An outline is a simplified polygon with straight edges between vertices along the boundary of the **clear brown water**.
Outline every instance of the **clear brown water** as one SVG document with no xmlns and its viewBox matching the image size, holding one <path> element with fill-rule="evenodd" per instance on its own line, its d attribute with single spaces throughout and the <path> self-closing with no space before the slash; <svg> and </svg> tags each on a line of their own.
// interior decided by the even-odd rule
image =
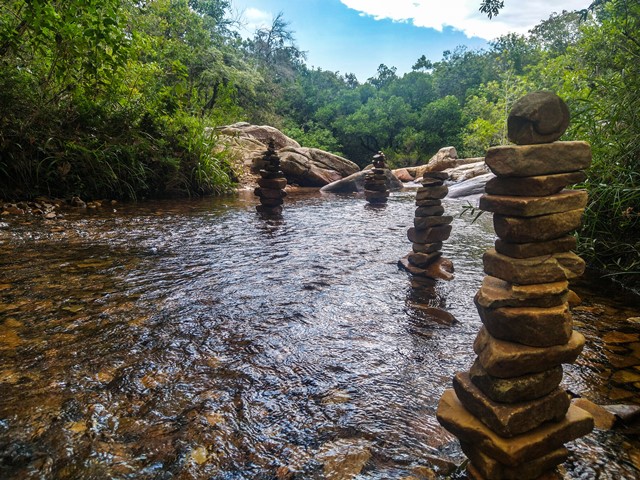
<svg viewBox="0 0 640 480">
<path fill-rule="evenodd" d="M 470 214 L 455 219 L 453 237 L 445 244 L 445 255 L 455 263 L 456 279 L 440 283 L 429 300 L 411 290 L 408 277 L 396 264 L 411 248 L 405 234 L 414 219 L 413 192 L 393 194 L 386 208 L 367 208 L 362 198 L 305 192 L 289 195 L 282 220 L 266 220 L 255 214 L 253 195 L 191 201 L 151 202 L 87 212 L 70 212 L 54 222 L 25 216 L 0 219 L 0 478 L 59 479 L 92 478 L 193 479 L 351 478 L 334 473 L 343 465 L 365 464 L 357 479 L 429 478 L 429 468 L 444 479 L 431 457 L 463 461 L 456 440 L 439 426 L 435 418 L 436 403 L 456 371 L 468 369 L 474 358 L 471 346 L 480 324 L 472 299 L 482 280 L 481 254 L 495 238 L 487 215 L 472 223 Z M 632 356 L 634 344 L 607 344 L 602 337 L 614 329 L 636 335 L 640 328 L 626 319 L 640 316 L 639 305 L 604 290 L 602 281 L 584 281 L 576 288 L 586 301 L 576 313 L 576 325 L 590 341 L 578 364 L 565 368 L 565 387 L 598 403 L 640 403 L 639 384 L 612 382 L 611 355 Z M 639 476 L 640 443 L 633 437 L 614 432 L 599 431 L 570 445 L 572 456 L 563 468 L 565 478 L 633 479 Z M 426 304 L 454 314 L 456 323 L 439 320 L 422 307 Z M 447 200 L 448 213 L 459 213 L 465 201 Z"/>
</svg>

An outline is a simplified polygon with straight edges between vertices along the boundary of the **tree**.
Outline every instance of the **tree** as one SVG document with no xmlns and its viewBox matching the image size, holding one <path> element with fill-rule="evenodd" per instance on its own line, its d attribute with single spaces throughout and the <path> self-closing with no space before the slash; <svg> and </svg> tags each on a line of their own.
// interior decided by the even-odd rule
<svg viewBox="0 0 640 480">
<path fill-rule="evenodd" d="M 518 75 L 523 74 L 526 66 L 537 63 L 538 57 L 538 52 L 534 45 L 523 35 L 512 33 L 501 36 L 491 42 L 492 50 L 501 66 L 501 71 L 512 70 Z"/>
<path fill-rule="evenodd" d="M 270 72 L 278 78 L 291 80 L 302 65 L 305 58 L 306 54 L 298 49 L 295 42 L 294 33 L 289 27 L 290 23 L 284 20 L 283 13 L 281 12 L 276 15 L 269 27 L 265 27 L 261 28 L 256 31 L 253 39 L 249 44 L 249 50 Z"/>
<path fill-rule="evenodd" d="M 498 15 L 500 11 L 504 6 L 504 0 L 482 0 L 480 6 L 479 11 L 486 14 L 490 19 Z M 586 17 L 587 13 L 596 9 L 601 6 L 610 1 L 616 1 L 614 0 L 595 0 L 585 9 L 581 10 L 581 16 Z"/>
<path fill-rule="evenodd" d="M 383 64 L 379 64 L 377 71 L 377 76 L 369 78 L 368 81 L 369 83 L 379 89 L 385 88 L 392 82 L 398 78 L 396 74 L 397 68 L 395 67 L 388 67 Z"/>
<path fill-rule="evenodd" d="M 416 62 L 412 67 L 413 72 L 414 71 L 425 71 L 429 70 L 434 67 L 433 66 L 432 62 L 426 58 L 427 57 L 423 54 Z"/>
<path fill-rule="evenodd" d="M 529 40 L 543 50 L 554 56 L 560 55 L 566 53 L 568 47 L 576 44 L 580 37 L 580 25 L 584 22 L 580 12 L 563 10 L 561 14 L 554 13 L 546 20 L 544 20 L 529 31 L 530 35 Z"/>
<path fill-rule="evenodd" d="M 487 14 L 490 19 L 498 15 L 500 11 L 504 6 L 504 1 L 500 0 L 482 0 L 479 10 L 483 13 Z"/>
</svg>

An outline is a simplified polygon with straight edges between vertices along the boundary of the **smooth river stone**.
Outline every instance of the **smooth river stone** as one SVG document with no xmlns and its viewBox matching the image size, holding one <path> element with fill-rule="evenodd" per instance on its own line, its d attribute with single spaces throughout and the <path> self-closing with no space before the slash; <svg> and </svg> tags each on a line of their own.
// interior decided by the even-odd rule
<svg viewBox="0 0 640 480">
<path fill-rule="evenodd" d="M 369 177 L 365 177 L 364 184 L 365 188 L 369 188 L 373 190 L 378 190 L 385 189 L 387 185 L 386 184 L 386 176 L 382 176 L 381 178 Z"/>
<path fill-rule="evenodd" d="M 506 242 L 515 243 L 520 243 L 541 242 L 551 240 L 565 235 L 579 228 L 582 220 L 583 209 L 576 209 L 560 213 L 556 213 L 532 217 L 522 217 L 506 216 L 498 214 L 493 214 L 493 223 L 496 234 L 499 238 Z"/>
<path fill-rule="evenodd" d="M 489 249 L 483 255 L 484 272 L 488 274 L 514 284 L 525 285 L 556 282 L 578 278 L 584 273 L 585 267 L 584 260 L 572 252 L 566 252 L 543 256 L 520 259 L 511 257 L 497 253 L 494 249 Z"/>
<path fill-rule="evenodd" d="M 416 193 L 416 201 L 428 199 L 439 200 L 445 197 L 448 193 L 448 187 L 444 185 L 440 186 L 420 187 Z"/>
<path fill-rule="evenodd" d="M 417 229 L 423 229 L 432 227 L 438 225 L 443 225 L 450 224 L 453 220 L 453 216 L 437 216 L 419 217 L 414 217 L 414 227 Z"/>
<path fill-rule="evenodd" d="M 383 183 L 384 184 L 378 184 L 372 183 L 374 184 L 366 183 L 365 181 L 364 186 L 365 191 L 384 192 L 388 190 L 387 186 Z"/>
<path fill-rule="evenodd" d="M 272 178 L 274 179 L 259 178 L 257 182 L 260 187 L 267 189 L 278 189 L 280 190 L 285 188 L 287 184 L 286 178 Z"/>
<path fill-rule="evenodd" d="M 547 91 L 534 91 L 522 97 L 513 104 L 507 119 L 507 133 L 509 140 L 518 145 L 525 145 L 549 143 L 559 139 L 568 127 L 570 115 L 566 103 L 555 93 Z"/>
<path fill-rule="evenodd" d="M 486 479 L 499 480 L 547 480 L 540 477 L 547 472 L 552 470 L 558 465 L 564 462 L 569 457 L 569 451 L 564 447 L 559 448 L 541 457 L 520 464 L 514 467 L 507 466 L 501 463 L 482 452 L 473 445 L 467 443 L 461 442 L 461 449 L 468 458 L 471 466 L 477 470 L 477 472 L 471 471 L 472 479 L 482 480 Z"/>
<path fill-rule="evenodd" d="M 438 216 L 444 214 L 444 208 L 439 200 L 435 201 L 430 200 L 427 202 L 438 202 L 433 204 L 429 205 L 420 206 L 416 209 L 415 214 L 416 217 L 421 217 Z"/>
<path fill-rule="evenodd" d="M 254 189 L 254 194 L 262 199 L 270 199 L 283 198 L 287 196 L 287 192 L 280 189 L 259 188 Z"/>
<path fill-rule="evenodd" d="M 532 196 L 526 197 L 505 196 L 499 195 L 482 195 L 479 202 L 479 209 L 506 216 L 525 217 L 533 217 L 558 213 L 579 209 L 585 209 L 589 195 L 583 190 L 564 190 L 556 194 L 543 197 L 536 197 Z"/>
<path fill-rule="evenodd" d="M 477 358 L 468 372 L 472 382 L 488 397 L 496 402 L 505 403 L 515 403 L 532 400 L 542 397 L 548 394 L 559 386 L 563 377 L 563 370 L 561 364 L 549 369 L 541 372 L 508 378 L 500 378 L 489 375 L 484 369 Z"/>
<path fill-rule="evenodd" d="M 386 180 L 387 178 L 383 170 L 383 173 L 372 173 L 370 170 L 365 176 L 364 181 L 368 183 L 385 184 L 386 184 Z"/>
<path fill-rule="evenodd" d="M 488 275 L 483 280 L 481 287 L 477 293 L 474 300 L 478 304 L 485 308 L 516 307 L 551 307 L 560 305 L 566 302 L 568 293 L 568 281 L 563 281 L 540 284 L 524 285 L 519 285 L 510 283 L 498 278 Z"/>
<path fill-rule="evenodd" d="M 413 252 L 408 255 L 408 260 L 410 264 L 420 268 L 424 268 L 432 263 L 442 255 L 442 252 L 438 251 L 430 253 Z"/>
<path fill-rule="evenodd" d="M 572 317 L 567 304 L 554 307 L 539 308 L 533 307 L 506 307 L 494 309 L 481 307 L 476 300 L 476 306 L 481 319 L 485 327 L 494 338 L 536 347 L 546 347 L 566 344 L 570 339 L 572 332 Z"/>
<path fill-rule="evenodd" d="M 442 249 L 443 245 L 443 242 L 436 242 L 430 243 L 425 244 L 419 243 L 413 243 L 412 246 L 413 252 L 420 253 L 431 253 Z"/>
<path fill-rule="evenodd" d="M 269 171 L 262 169 L 259 172 L 261 177 L 264 179 L 274 179 L 285 178 L 283 173 L 282 171 L 278 169 L 274 171 Z"/>
<path fill-rule="evenodd" d="M 421 181 L 421 184 L 425 187 L 429 187 L 440 186 L 444 184 L 444 180 L 440 179 L 433 178 L 427 177 L 423 177 Z"/>
<path fill-rule="evenodd" d="M 281 198 L 273 198 L 261 197 L 260 199 L 260 203 L 265 206 L 268 207 L 275 207 L 283 204 L 284 200 Z"/>
<path fill-rule="evenodd" d="M 495 250 L 499 253 L 510 257 L 519 258 L 526 258 L 553 254 L 572 251 L 577 247 L 577 241 L 575 237 L 571 235 L 567 235 L 544 242 L 516 243 L 512 243 L 506 242 L 500 239 L 496 239 L 495 244 Z"/>
<path fill-rule="evenodd" d="M 512 404 L 496 403 L 482 393 L 471 381 L 468 374 L 463 372 L 457 372 L 453 379 L 453 386 L 459 400 L 466 409 L 494 432 L 503 437 L 510 438 L 527 432 L 549 421 L 559 421 L 565 416 L 570 404 L 570 399 L 566 392 L 558 387 L 548 395 L 532 400 Z"/>
<path fill-rule="evenodd" d="M 446 172 L 442 171 L 432 171 L 430 172 L 425 172 L 423 175 L 423 179 L 435 179 L 443 181 L 448 179 L 450 175 Z"/>
<path fill-rule="evenodd" d="M 563 419 L 558 422 L 548 422 L 533 430 L 509 439 L 499 436 L 466 410 L 458 399 L 453 389 L 448 389 L 443 393 L 438 406 L 436 415 L 439 422 L 442 426 L 465 443 L 472 444 L 480 451 L 503 464 L 515 467 L 523 463 L 540 458 L 562 447 L 565 443 L 590 433 L 593 428 L 593 418 L 586 412 L 578 407 L 571 405 Z"/>
<path fill-rule="evenodd" d="M 413 275 L 425 277 L 433 279 L 450 280 L 454 278 L 453 271 L 453 265 L 451 261 L 441 256 L 425 267 L 421 268 L 411 264 L 408 259 L 409 255 L 408 255 L 399 260 L 398 265 Z"/>
<path fill-rule="evenodd" d="M 444 257 L 440 257 L 428 266 L 425 270 L 428 277 L 437 278 L 445 280 L 450 280 L 454 278 L 453 271 L 454 273 L 454 267 L 452 261 Z"/>
<path fill-rule="evenodd" d="M 428 243 L 441 242 L 448 239 L 452 229 L 452 225 L 440 225 L 425 229 L 417 229 L 413 227 L 408 229 L 407 234 L 408 239 L 413 243 Z"/>
<path fill-rule="evenodd" d="M 425 199 L 421 200 L 416 200 L 414 204 L 418 207 L 424 207 L 437 206 L 441 205 L 441 200 L 431 199 Z M 416 212 L 416 216 L 424 216 L 417 213 Z M 418 212 L 419 208 L 415 210 Z"/>
<path fill-rule="evenodd" d="M 493 195 L 526 196 L 543 196 L 552 195 L 559 192 L 567 186 L 583 182 L 587 177 L 585 171 L 583 171 L 527 177 L 495 177 L 489 180 L 485 186 L 485 193 Z"/>
<path fill-rule="evenodd" d="M 584 347 L 585 339 L 581 333 L 574 331 L 567 344 L 549 347 L 534 347 L 496 339 L 482 326 L 474 342 L 473 348 L 482 366 L 488 374 L 500 378 L 516 377 L 528 374 L 542 372 L 562 364 L 574 362 Z"/>
<path fill-rule="evenodd" d="M 385 201 L 389 195 L 389 191 L 386 190 L 382 191 L 369 190 L 365 189 L 364 192 L 365 197 L 367 200 L 372 199 L 381 199 Z"/>
<path fill-rule="evenodd" d="M 590 145 L 583 141 L 571 141 L 567 142 L 555 142 L 550 144 L 530 145 L 509 145 L 492 147 L 487 150 L 485 158 L 485 163 L 495 175 L 507 177 L 526 177 L 573 172 L 586 169 L 590 166 L 592 157 Z"/>
</svg>

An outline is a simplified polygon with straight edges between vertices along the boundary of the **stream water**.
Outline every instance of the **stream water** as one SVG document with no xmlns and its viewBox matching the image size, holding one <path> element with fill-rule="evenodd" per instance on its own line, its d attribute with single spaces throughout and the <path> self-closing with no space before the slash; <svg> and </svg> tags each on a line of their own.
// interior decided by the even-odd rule
<svg viewBox="0 0 640 480">
<path fill-rule="evenodd" d="M 8 217 L 0 219 L 0 478 L 15 479 L 191 479 L 350 479 L 406 479 L 443 478 L 451 472 L 441 458 L 460 464 L 464 458 L 454 437 L 440 427 L 434 416 L 438 400 L 456 371 L 468 369 L 474 358 L 472 342 L 481 324 L 472 300 L 483 278 L 481 254 L 494 240 L 489 216 L 460 215 L 466 200 L 445 200 L 446 213 L 456 215 L 452 236 L 443 249 L 455 266 L 455 280 L 440 283 L 429 298 L 411 289 L 409 278 L 396 264 L 412 248 L 405 235 L 414 218 L 413 192 L 394 193 L 385 207 L 369 208 L 361 197 L 302 192 L 289 194 L 282 219 L 262 219 L 255 211 L 256 200 L 250 193 L 206 200 L 151 202 L 68 213 L 53 222 L 33 217 Z M 586 335 L 589 342 L 577 364 L 565 367 L 565 388 L 599 404 L 640 404 L 640 304 L 588 278 L 574 286 L 585 302 L 574 311 L 575 327 Z M 598 431 L 569 445 L 571 456 L 561 469 L 565 478 L 634 479 L 640 477 L 640 443 L 635 437 L 614 431 Z M 439 309 L 454 315 L 455 322 L 435 313 Z"/>
</svg>

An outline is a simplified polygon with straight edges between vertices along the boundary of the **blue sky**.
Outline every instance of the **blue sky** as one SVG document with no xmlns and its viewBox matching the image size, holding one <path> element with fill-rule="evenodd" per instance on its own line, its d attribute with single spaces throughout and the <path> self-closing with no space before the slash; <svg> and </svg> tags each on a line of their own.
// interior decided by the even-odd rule
<svg viewBox="0 0 640 480">
<path fill-rule="evenodd" d="M 377 67 L 382 63 L 389 67 L 396 67 L 399 75 L 408 72 L 422 54 L 432 61 L 440 61 L 443 52 L 464 44 L 472 50 L 486 47 L 488 41 L 508 32 L 524 33 L 554 12 L 584 8 L 590 4 L 591 0 L 568 0 L 564 1 L 544 0 L 505 0 L 505 9 L 491 21 L 477 11 L 482 0 L 231 0 L 232 7 L 245 26 L 239 32 L 246 37 L 251 37 L 256 28 L 269 25 L 280 11 L 293 32 L 299 48 L 307 53 L 307 66 L 344 73 L 355 73 L 359 81 L 363 82 L 376 75 Z"/>
</svg>

